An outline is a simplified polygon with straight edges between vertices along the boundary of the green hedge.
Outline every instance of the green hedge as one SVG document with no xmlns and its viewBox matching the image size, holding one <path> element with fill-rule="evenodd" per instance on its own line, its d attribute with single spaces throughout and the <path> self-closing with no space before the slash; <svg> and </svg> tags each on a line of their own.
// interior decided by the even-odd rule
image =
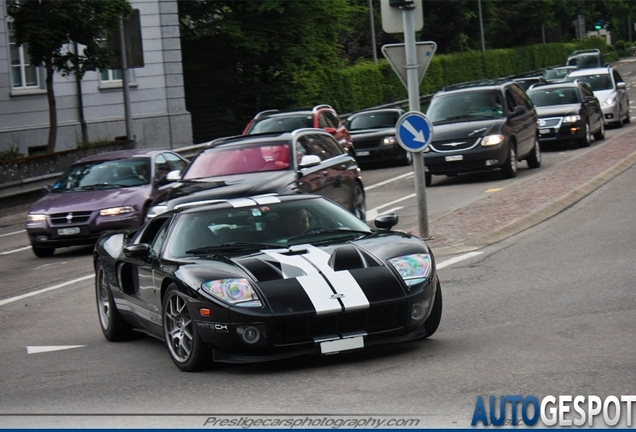
<svg viewBox="0 0 636 432">
<path fill-rule="evenodd" d="M 448 85 L 469 81 L 518 75 L 539 71 L 547 67 L 565 64 L 568 55 L 573 51 L 581 49 L 598 48 L 605 54 L 608 62 L 618 60 L 618 54 L 600 38 L 591 38 L 575 43 L 555 43 L 535 45 L 513 49 L 489 50 L 485 52 L 475 51 L 434 56 L 420 85 L 420 96 L 431 94 Z M 318 96 L 318 101 L 330 101 L 339 113 L 346 113 L 407 99 L 407 91 L 399 78 L 385 59 L 379 59 L 377 65 L 368 60 L 344 69 L 329 72 Z"/>
</svg>

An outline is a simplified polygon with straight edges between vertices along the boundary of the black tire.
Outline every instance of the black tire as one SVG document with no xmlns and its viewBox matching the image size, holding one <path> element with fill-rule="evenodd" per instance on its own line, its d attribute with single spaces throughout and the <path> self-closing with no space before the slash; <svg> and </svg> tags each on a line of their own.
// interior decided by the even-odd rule
<svg viewBox="0 0 636 432">
<path fill-rule="evenodd" d="M 579 146 L 582 147 L 589 147 L 591 144 L 591 138 L 592 138 L 589 124 L 586 122 L 585 124 L 585 128 L 584 135 L 579 141 Z"/>
<path fill-rule="evenodd" d="M 427 173 L 425 175 L 425 186 L 427 187 L 431 186 L 432 182 L 432 175 Z"/>
<path fill-rule="evenodd" d="M 603 119 L 601 119 L 600 123 L 600 127 L 598 131 L 594 134 L 594 138 L 596 141 L 603 140 L 605 137 L 605 124 Z"/>
<path fill-rule="evenodd" d="M 95 268 L 95 276 L 96 301 L 99 320 L 102 331 L 107 340 L 112 341 L 121 341 L 130 339 L 134 335 L 133 327 L 127 322 L 123 318 L 118 311 L 108 284 L 106 274 L 101 259 L 98 259 Z"/>
<path fill-rule="evenodd" d="M 539 138 L 535 136 L 535 140 L 533 149 L 530 155 L 526 159 L 527 164 L 528 168 L 533 169 L 539 168 L 541 165 L 542 158 L 540 146 Z"/>
<path fill-rule="evenodd" d="M 622 128 L 624 125 L 624 121 L 623 119 L 620 115 L 620 108 L 619 111 L 618 120 L 616 124 L 617 126 L 617 128 Z"/>
<path fill-rule="evenodd" d="M 435 333 L 438 328 L 441 321 L 443 305 L 442 296 L 441 286 L 439 282 L 438 282 L 435 295 L 434 303 L 431 312 L 429 316 L 425 321 L 423 325 L 427 334 L 422 338 L 425 339 L 431 337 Z"/>
<path fill-rule="evenodd" d="M 352 207 L 351 211 L 361 220 L 366 222 L 366 204 L 365 195 L 362 186 L 356 182 L 353 188 Z"/>
<path fill-rule="evenodd" d="M 399 165 L 406 166 L 411 165 L 413 161 L 413 157 L 412 152 L 406 151 L 404 151 L 402 156 L 399 161 Z"/>
<path fill-rule="evenodd" d="M 511 143 L 509 147 L 508 157 L 501 169 L 502 174 L 504 178 L 508 179 L 509 178 L 513 178 L 517 176 L 518 163 L 517 159 L 515 146 Z"/>
<path fill-rule="evenodd" d="M 628 105 L 626 115 L 626 117 L 624 123 L 627 124 L 631 123 L 631 116 L 629 107 L 629 103 Z"/>
<path fill-rule="evenodd" d="M 208 364 L 208 354 L 209 350 L 200 337 L 191 317 L 188 309 L 186 300 L 178 290 L 175 284 L 171 284 L 167 290 L 163 302 L 162 315 L 164 338 L 170 357 L 179 369 L 186 372 L 192 372 L 201 370 Z"/>
<path fill-rule="evenodd" d="M 35 256 L 39 258 L 43 258 L 52 256 L 54 254 L 55 250 L 54 248 L 49 248 L 36 246 L 32 245 L 32 250 Z"/>
</svg>

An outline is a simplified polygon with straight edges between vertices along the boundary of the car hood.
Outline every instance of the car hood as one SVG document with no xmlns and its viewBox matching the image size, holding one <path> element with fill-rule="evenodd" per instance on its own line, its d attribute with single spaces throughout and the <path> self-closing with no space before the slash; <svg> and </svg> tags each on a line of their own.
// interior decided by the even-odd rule
<svg viewBox="0 0 636 432">
<path fill-rule="evenodd" d="M 449 124 L 433 125 L 433 142 L 459 139 L 463 139 L 467 137 L 482 137 L 487 135 L 500 133 L 505 122 L 505 118 L 499 119 L 492 119 L 476 121 L 462 122 Z"/>
<path fill-rule="evenodd" d="M 385 260 L 407 253 L 425 253 L 429 252 L 419 239 L 405 234 L 394 233 L 383 238 L 367 241 L 341 243 L 318 247 L 307 244 L 298 245 L 288 248 L 264 249 L 249 255 L 199 258 L 196 264 L 184 264 L 177 271 L 177 276 L 194 290 L 201 292 L 203 282 L 217 279 L 246 278 L 256 287 L 259 298 L 270 312 L 276 314 L 305 313 L 320 314 L 367 308 L 370 302 L 381 302 L 385 300 L 406 299 L 407 288 L 396 270 Z M 434 270 L 430 277 L 435 277 Z"/>
<path fill-rule="evenodd" d="M 387 136 L 396 134 L 395 128 L 384 128 L 380 129 L 367 129 L 352 131 L 350 131 L 351 137 L 353 141 L 358 140 L 363 140 L 367 139 Z"/>
<path fill-rule="evenodd" d="M 151 193 L 151 186 L 140 186 L 138 187 L 132 187 L 102 190 L 92 191 L 83 191 L 51 192 L 46 195 L 34 203 L 31 207 L 30 212 L 52 214 L 65 212 L 86 211 L 94 211 L 107 208 L 124 205 L 130 205 L 134 206 L 139 210 L 142 208 L 147 198 Z"/>
<path fill-rule="evenodd" d="M 535 107 L 539 118 L 551 117 L 556 116 L 561 116 L 574 115 L 579 113 L 580 108 L 580 104 L 569 104 L 565 105 L 559 105 L 551 106 Z"/>
<path fill-rule="evenodd" d="M 153 201 L 153 205 L 168 205 L 170 210 L 179 204 L 196 201 L 216 199 L 232 198 L 278 192 L 294 192 L 297 173 L 293 171 L 272 171 L 270 172 L 251 173 L 185 181 L 180 182 L 167 189 Z"/>
</svg>

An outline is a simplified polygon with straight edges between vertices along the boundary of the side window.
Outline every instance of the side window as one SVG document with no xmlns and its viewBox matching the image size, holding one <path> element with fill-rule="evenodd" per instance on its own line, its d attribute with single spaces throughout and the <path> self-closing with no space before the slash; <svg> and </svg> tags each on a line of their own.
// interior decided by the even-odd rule
<svg viewBox="0 0 636 432">
<path fill-rule="evenodd" d="M 594 96 L 594 95 L 589 86 L 583 85 L 581 85 L 580 88 L 581 89 L 583 94 L 583 98 L 587 97 Z"/>
<path fill-rule="evenodd" d="M 334 120 L 328 111 L 322 111 L 319 115 L 319 126 L 322 128 L 326 128 L 328 127 L 333 128 L 337 128 L 338 126 L 338 122 L 334 123 Z"/>
<path fill-rule="evenodd" d="M 169 223 L 163 223 L 160 228 L 153 241 L 151 245 L 151 255 L 155 256 L 159 256 L 159 254 L 165 241 L 167 235 Z"/>
<path fill-rule="evenodd" d="M 516 86 L 513 85 L 509 87 L 513 99 L 516 106 L 522 106 L 527 109 L 532 109 L 533 105 L 529 100 L 523 90 Z"/>
<path fill-rule="evenodd" d="M 171 167 L 163 154 L 161 154 L 155 157 L 155 182 L 160 182 L 164 180 L 166 175 L 171 171 Z"/>
<path fill-rule="evenodd" d="M 514 98 L 510 89 L 507 89 L 505 93 L 506 103 L 509 112 L 512 112 L 517 104 Z"/>
<path fill-rule="evenodd" d="M 164 226 L 168 226 L 169 217 L 155 217 L 145 228 L 140 234 L 138 238 L 136 243 L 147 243 L 152 245 L 156 242 L 158 235 L 161 231 Z"/>
<path fill-rule="evenodd" d="M 614 80 L 616 83 L 622 82 L 624 81 L 620 74 L 615 70 L 613 70 L 613 74 Z"/>
<path fill-rule="evenodd" d="M 320 143 L 320 146 L 323 152 L 323 155 L 327 158 L 335 157 L 336 156 L 341 155 L 345 152 L 340 145 L 339 145 L 335 139 L 330 136 L 324 135 L 317 135 L 316 138 Z"/>
<path fill-rule="evenodd" d="M 168 162 L 171 168 L 171 170 L 179 170 L 183 173 L 184 170 L 186 166 L 186 163 L 181 159 L 175 155 L 171 153 L 164 153 L 163 155 Z"/>
</svg>

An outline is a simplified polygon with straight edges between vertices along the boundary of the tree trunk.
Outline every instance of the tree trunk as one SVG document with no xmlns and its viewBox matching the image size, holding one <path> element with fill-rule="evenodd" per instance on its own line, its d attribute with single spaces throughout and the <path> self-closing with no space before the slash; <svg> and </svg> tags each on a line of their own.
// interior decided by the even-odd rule
<svg viewBox="0 0 636 432">
<path fill-rule="evenodd" d="M 47 146 L 47 152 L 51 153 L 55 152 L 57 129 L 57 120 L 56 103 L 53 85 L 53 78 L 54 72 L 52 64 L 52 59 L 48 58 L 45 65 L 46 67 L 46 83 L 47 97 L 49 108 L 49 121 L 50 125 Z"/>
</svg>

